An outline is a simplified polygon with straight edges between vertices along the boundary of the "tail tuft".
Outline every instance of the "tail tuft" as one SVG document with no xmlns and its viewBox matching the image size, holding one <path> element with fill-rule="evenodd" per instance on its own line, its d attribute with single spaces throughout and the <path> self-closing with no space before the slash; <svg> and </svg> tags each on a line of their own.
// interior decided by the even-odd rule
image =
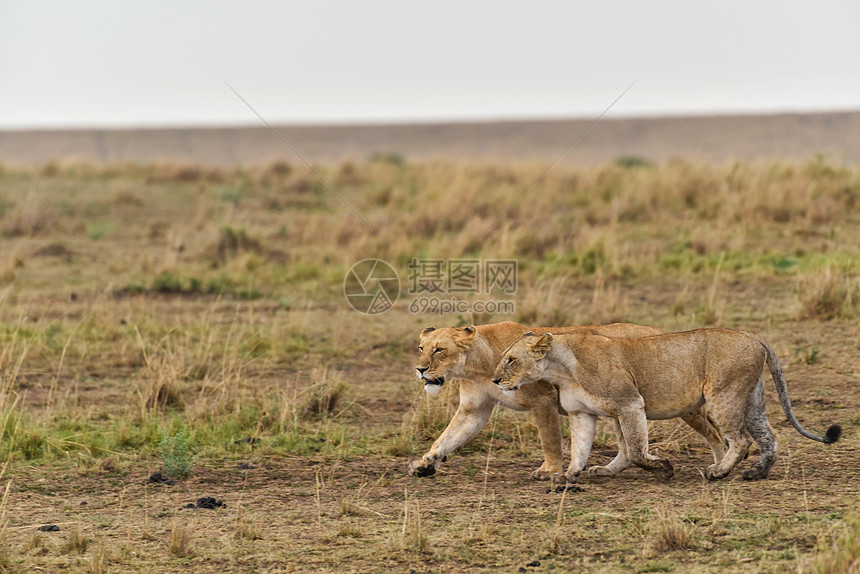
<svg viewBox="0 0 860 574">
<path fill-rule="evenodd" d="M 831 444 L 837 442 L 841 436 L 842 432 L 841 425 L 835 424 L 828 428 L 825 434 L 824 441 L 825 444 Z"/>
</svg>

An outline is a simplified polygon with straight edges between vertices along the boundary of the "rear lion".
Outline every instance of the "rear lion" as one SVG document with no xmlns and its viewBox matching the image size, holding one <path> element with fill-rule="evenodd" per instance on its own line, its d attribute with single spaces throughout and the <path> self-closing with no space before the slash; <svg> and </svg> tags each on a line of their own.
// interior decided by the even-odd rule
<svg viewBox="0 0 860 574">
<path fill-rule="evenodd" d="M 649 453 L 647 419 L 667 419 L 706 408 L 728 441 L 728 452 L 705 470 L 706 479 L 723 479 L 746 455 L 753 439 L 759 443 L 762 452 L 758 467 L 744 473 L 744 479 L 762 479 L 768 475 L 776 454 L 776 441 L 766 416 L 762 386 L 759 382 L 764 365 L 768 366 L 786 416 L 795 429 L 806 438 L 827 444 L 837 442 L 842 428 L 833 424 L 822 437 L 809 432 L 800 425 L 791 408 L 785 379 L 776 355 L 768 344 L 747 332 L 727 329 L 701 329 L 687 332 L 632 338 L 609 338 L 588 333 L 554 334 L 527 333 L 506 351 L 494 374 L 493 381 L 505 392 L 511 393 L 538 380 L 548 381 L 559 388 L 561 405 L 569 413 L 581 412 L 593 417 L 608 416 L 618 419 L 630 460 L 636 465 L 669 479 L 673 473 L 672 463 Z"/>
</svg>

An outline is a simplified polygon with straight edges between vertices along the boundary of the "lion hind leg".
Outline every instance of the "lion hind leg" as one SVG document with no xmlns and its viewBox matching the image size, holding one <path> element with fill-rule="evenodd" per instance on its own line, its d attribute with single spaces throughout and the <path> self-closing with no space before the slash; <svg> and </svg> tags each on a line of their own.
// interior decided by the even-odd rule
<svg viewBox="0 0 860 574">
<path fill-rule="evenodd" d="M 709 481 L 723 478 L 729 474 L 737 464 L 747 456 L 752 439 L 746 425 L 747 412 L 758 387 L 764 392 L 759 370 L 754 376 L 750 370 L 740 374 L 725 374 L 712 380 L 705 380 L 704 393 L 708 412 L 713 418 L 729 442 L 729 449 L 723 458 L 706 469 L 705 476 Z M 729 384 L 728 377 L 737 378 L 733 384 Z M 763 393 L 761 398 L 763 407 Z"/>
<path fill-rule="evenodd" d="M 714 420 L 707 412 L 704 406 L 692 413 L 681 417 L 688 425 L 705 438 L 711 448 L 715 463 L 719 462 L 725 455 L 727 451 L 727 445 L 722 433 Z"/>
<path fill-rule="evenodd" d="M 737 433 L 728 437 L 730 446 L 725 456 L 718 462 L 708 467 L 705 471 L 705 477 L 709 480 L 717 480 L 726 477 L 733 469 L 746 455 L 752 442 L 750 435 L 744 428 Z"/>
<path fill-rule="evenodd" d="M 775 460 L 778 443 L 767 418 L 763 387 L 763 380 L 759 378 L 759 383 L 747 403 L 745 421 L 745 428 L 760 447 L 760 456 L 759 463 L 756 468 L 748 470 L 742 475 L 745 480 L 758 480 L 766 478 Z"/>
<path fill-rule="evenodd" d="M 745 426 L 745 412 L 732 407 L 731 401 L 722 401 L 716 400 L 708 404 L 708 409 L 729 442 L 729 448 L 725 455 L 717 462 L 707 467 L 704 474 L 708 480 L 718 480 L 728 475 L 733 469 L 748 453 L 752 440 Z"/>
</svg>

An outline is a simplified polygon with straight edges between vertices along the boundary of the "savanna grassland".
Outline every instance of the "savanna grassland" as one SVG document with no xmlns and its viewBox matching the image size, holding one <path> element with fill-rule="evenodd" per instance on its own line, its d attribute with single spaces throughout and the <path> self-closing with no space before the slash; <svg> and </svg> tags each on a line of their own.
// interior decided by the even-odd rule
<svg viewBox="0 0 860 574">
<path fill-rule="evenodd" d="M 475 243 L 546 166 L 473 166 L 442 162 L 411 164 L 392 154 L 362 163 L 320 165 L 318 171 L 344 201 L 302 164 L 275 163 L 261 168 L 216 169 L 187 165 L 49 165 L 0 171 L 0 571 L 18 572 L 369 572 L 524 571 L 535 572 L 856 572 L 860 558 L 860 437 L 860 169 L 816 156 L 804 162 L 705 165 L 677 160 L 656 165 L 635 156 L 591 168 L 553 168 Z M 708 484 L 701 474 L 712 458 L 706 444 L 679 420 L 651 422 L 651 447 L 674 462 L 677 475 L 667 483 L 635 468 L 614 479 L 582 478 L 580 492 L 552 492 L 528 476 L 542 461 L 536 428 L 527 415 L 499 410 L 479 436 L 451 457 L 433 478 L 408 477 L 405 466 L 428 449 L 457 408 L 457 382 L 447 382 L 440 397 L 425 397 L 412 372 L 420 328 L 501 321 L 549 325 L 628 321 L 674 330 L 720 325 L 754 331 L 772 344 L 785 368 L 795 411 L 805 427 L 820 434 L 834 421 L 845 429 L 841 442 L 826 446 L 804 439 L 788 425 L 766 378 L 769 416 L 781 445 L 769 480 L 745 483 L 738 472 L 756 460 L 758 450 L 725 480 Z M 407 265 L 412 258 L 517 259 L 519 281 L 514 315 L 416 315 L 408 312 Z M 348 306 L 342 291 L 345 274 L 355 261 L 381 257 L 398 269 L 404 293 L 392 310 L 380 315 L 361 315 Z M 611 425 L 602 423 L 591 463 L 606 463 L 617 451 Z M 218 509 L 184 508 L 203 496 L 224 502 Z M 149 482 L 154 472 L 170 477 L 174 484 Z"/>
</svg>

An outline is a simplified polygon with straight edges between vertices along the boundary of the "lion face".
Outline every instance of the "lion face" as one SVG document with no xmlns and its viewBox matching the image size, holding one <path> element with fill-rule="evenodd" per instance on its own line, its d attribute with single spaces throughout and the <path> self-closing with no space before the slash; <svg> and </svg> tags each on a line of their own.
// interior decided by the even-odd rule
<svg viewBox="0 0 860 574">
<path fill-rule="evenodd" d="M 475 340 L 477 333 L 476 327 L 470 326 L 461 328 L 440 328 L 429 327 L 422 331 L 418 348 L 419 356 L 415 369 L 418 379 L 423 381 L 427 391 L 431 393 L 438 392 L 447 377 L 456 377 L 465 360 L 465 354 Z"/>
<path fill-rule="evenodd" d="M 551 347 L 553 336 L 549 333 L 538 335 L 531 332 L 525 334 L 505 352 L 493 375 L 493 382 L 506 392 L 511 392 L 523 385 L 540 379 L 544 368 L 544 359 Z"/>
</svg>

